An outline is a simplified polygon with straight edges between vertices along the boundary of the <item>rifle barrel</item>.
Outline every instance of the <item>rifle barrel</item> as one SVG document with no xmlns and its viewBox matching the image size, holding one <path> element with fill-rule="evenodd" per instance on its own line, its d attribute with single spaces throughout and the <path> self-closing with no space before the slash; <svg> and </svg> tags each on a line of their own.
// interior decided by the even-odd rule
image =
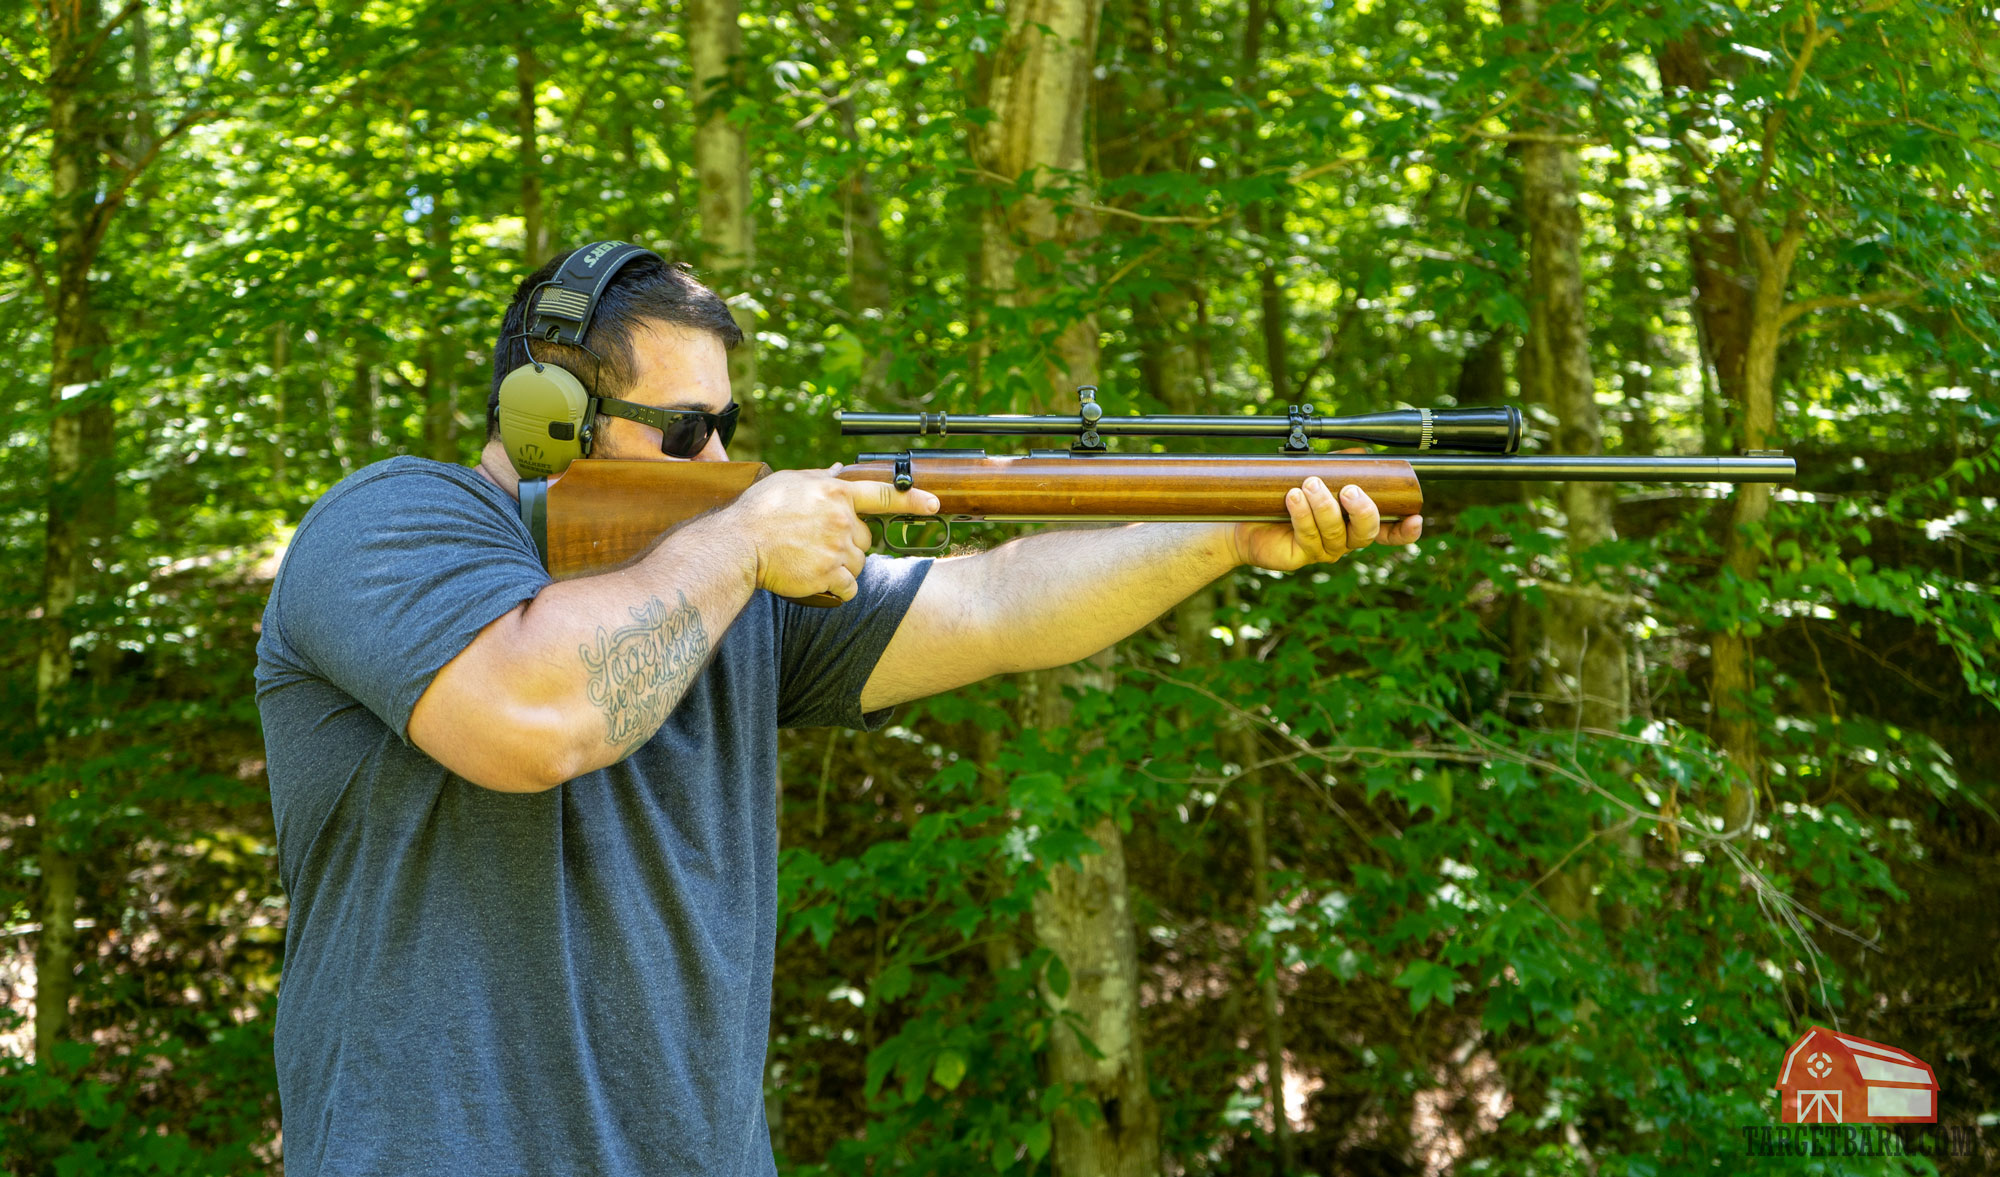
<svg viewBox="0 0 2000 1177">
<path fill-rule="evenodd" d="M 1161 453 L 1094 453 L 1060 450 L 1033 450 L 1030 457 L 1070 459 L 1088 464 L 1128 458 L 1152 463 L 1227 462 L 1242 466 L 1282 468 L 1314 458 L 1337 459 L 1362 463 L 1387 462 L 1406 464 L 1423 481 L 1576 481 L 1662 483 L 1786 483 L 1796 479 L 1796 460 L 1772 451 L 1737 455 L 1639 456 L 1516 455 L 1512 456 L 1401 454 L 1228 454 L 1177 452 Z M 986 456 L 976 451 L 914 449 L 905 452 L 912 460 L 922 462 L 930 453 L 943 457 Z M 857 461 L 890 461 L 901 455 L 892 453 L 862 453 Z M 1300 464 L 1301 477 L 1312 471 Z"/>
<path fill-rule="evenodd" d="M 1578 481 L 1688 483 L 1784 483 L 1796 478 L 1796 460 L 1772 453 L 1728 456 L 1517 456 L 1494 458 L 1465 455 L 1417 455 L 1402 457 L 1423 480 Z"/>
</svg>

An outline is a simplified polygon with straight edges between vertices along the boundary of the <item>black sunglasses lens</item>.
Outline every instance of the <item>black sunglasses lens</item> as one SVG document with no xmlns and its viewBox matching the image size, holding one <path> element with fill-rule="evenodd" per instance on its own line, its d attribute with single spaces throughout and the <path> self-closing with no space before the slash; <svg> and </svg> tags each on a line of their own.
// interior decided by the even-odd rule
<svg viewBox="0 0 2000 1177">
<path fill-rule="evenodd" d="M 732 401 L 718 417 L 716 423 L 716 431 L 719 435 L 721 443 L 725 447 L 730 444 L 737 426 L 739 413 L 739 406 Z"/>
<path fill-rule="evenodd" d="M 710 431 L 709 422 L 701 415 L 689 413 L 678 416 L 667 425 L 662 437 L 662 452 L 670 457 L 693 458 L 706 447 Z"/>
</svg>

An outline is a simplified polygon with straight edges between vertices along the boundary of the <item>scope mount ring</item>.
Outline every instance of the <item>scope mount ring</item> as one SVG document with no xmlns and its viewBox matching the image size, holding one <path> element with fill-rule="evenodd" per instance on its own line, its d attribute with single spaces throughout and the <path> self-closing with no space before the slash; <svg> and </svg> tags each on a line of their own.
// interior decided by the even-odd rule
<svg viewBox="0 0 2000 1177">
<path fill-rule="evenodd" d="M 1314 421 L 1315 407 L 1310 404 L 1299 405 L 1294 404 L 1286 407 L 1290 431 L 1281 451 L 1285 453 L 1304 454 L 1312 452 L 1307 429 Z"/>
</svg>

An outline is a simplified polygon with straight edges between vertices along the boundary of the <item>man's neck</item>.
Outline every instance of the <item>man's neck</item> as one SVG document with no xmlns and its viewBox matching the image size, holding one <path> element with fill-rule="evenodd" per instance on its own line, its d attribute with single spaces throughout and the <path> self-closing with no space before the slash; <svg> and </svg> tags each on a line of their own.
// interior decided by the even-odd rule
<svg viewBox="0 0 2000 1177">
<path fill-rule="evenodd" d="M 494 439 L 488 442 L 482 451 L 480 461 L 475 469 L 477 473 L 517 500 L 519 496 L 519 477 L 501 441 Z"/>
</svg>

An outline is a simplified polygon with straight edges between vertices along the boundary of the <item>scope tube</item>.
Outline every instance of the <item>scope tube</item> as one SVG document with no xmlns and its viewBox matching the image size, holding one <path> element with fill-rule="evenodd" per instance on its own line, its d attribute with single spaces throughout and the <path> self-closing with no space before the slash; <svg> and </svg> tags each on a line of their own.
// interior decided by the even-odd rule
<svg viewBox="0 0 2000 1177">
<path fill-rule="evenodd" d="M 843 435 L 990 436 L 1079 435 L 1092 428 L 1101 436 L 1289 437 L 1295 425 L 1294 417 L 1269 416 L 1173 415 L 1105 416 L 1088 425 L 1080 416 L 1030 415 L 953 415 L 946 413 L 871 413 L 836 411 L 834 415 Z M 1501 454 L 1516 452 L 1522 432 L 1521 412 L 1513 406 L 1397 411 L 1342 417 L 1301 413 L 1296 422 L 1308 438 L 1427 449 L 1449 449 Z"/>
</svg>

